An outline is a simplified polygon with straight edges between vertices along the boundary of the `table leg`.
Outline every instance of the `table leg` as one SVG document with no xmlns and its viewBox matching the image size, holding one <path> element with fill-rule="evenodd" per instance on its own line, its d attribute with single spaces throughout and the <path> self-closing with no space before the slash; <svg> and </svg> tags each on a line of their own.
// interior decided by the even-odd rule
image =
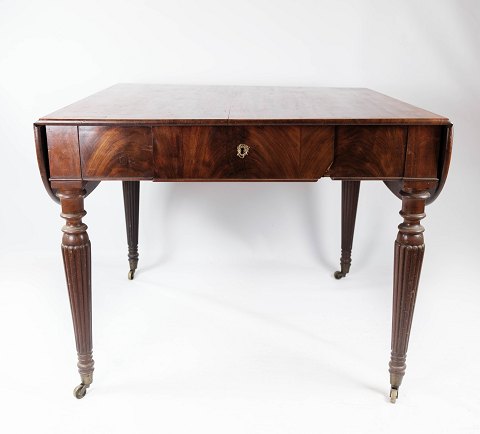
<svg viewBox="0 0 480 434">
<path fill-rule="evenodd" d="M 340 264 L 341 270 L 334 273 L 336 280 L 346 276 L 350 269 L 351 261 L 351 252 L 352 248 L 355 224 L 358 200 L 360 185 L 360 181 L 342 181 L 342 231 L 341 254 Z"/>
<path fill-rule="evenodd" d="M 91 292 L 91 247 L 86 225 L 82 221 L 82 217 L 86 214 L 83 205 L 85 190 L 79 189 L 61 190 L 56 194 L 60 199 L 62 211 L 61 216 L 67 221 L 62 229 L 63 233 L 62 242 L 62 252 L 72 315 L 78 358 L 78 368 L 82 383 L 74 389 L 74 395 L 79 399 L 84 397 L 93 379 L 94 362 L 92 356 L 92 325 Z"/>
<path fill-rule="evenodd" d="M 128 256 L 130 269 L 128 275 L 128 279 L 131 280 L 134 278 L 135 271 L 137 267 L 139 255 L 138 252 L 138 235 L 139 213 L 139 205 L 140 181 L 123 181 L 122 184 L 123 188 L 124 204 L 126 224 L 128 248 Z"/>
<path fill-rule="evenodd" d="M 394 266 L 393 301 L 391 356 L 389 367 L 391 388 L 390 395 L 391 403 L 395 402 L 398 396 L 398 390 L 406 370 L 406 356 L 418 286 L 425 248 L 423 235 L 424 229 L 420 222 L 425 216 L 425 203 L 429 196 L 429 192 L 422 190 L 408 189 L 404 188 L 402 192 L 402 209 L 400 213 L 404 220 L 398 227 L 399 231 L 395 243 Z"/>
</svg>

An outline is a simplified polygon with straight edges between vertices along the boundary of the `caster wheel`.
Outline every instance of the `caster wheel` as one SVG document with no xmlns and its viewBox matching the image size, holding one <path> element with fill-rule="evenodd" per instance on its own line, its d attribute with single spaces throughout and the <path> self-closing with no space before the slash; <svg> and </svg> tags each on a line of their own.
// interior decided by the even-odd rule
<svg viewBox="0 0 480 434">
<path fill-rule="evenodd" d="M 340 279 L 346 276 L 340 271 L 336 271 L 334 274 L 335 279 L 339 280 Z"/>
<path fill-rule="evenodd" d="M 86 394 L 87 388 L 88 386 L 82 383 L 76 387 L 75 388 L 73 392 L 74 396 L 78 399 L 82 399 Z"/>
<path fill-rule="evenodd" d="M 135 270 L 130 270 L 128 273 L 128 280 L 133 280 L 134 278 Z"/>
<path fill-rule="evenodd" d="M 391 403 L 395 403 L 398 397 L 398 389 L 394 388 L 391 388 L 390 393 L 390 401 Z"/>
</svg>

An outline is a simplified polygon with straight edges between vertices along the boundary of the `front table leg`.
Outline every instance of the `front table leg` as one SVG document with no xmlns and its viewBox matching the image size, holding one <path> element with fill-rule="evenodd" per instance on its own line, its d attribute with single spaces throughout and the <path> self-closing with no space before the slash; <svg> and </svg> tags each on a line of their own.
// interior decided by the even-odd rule
<svg viewBox="0 0 480 434">
<path fill-rule="evenodd" d="M 78 359 L 78 368 L 82 383 L 74 389 L 74 396 L 79 399 L 84 397 L 93 379 L 94 362 L 92 356 L 92 325 L 91 292 L 91 247 L 89 238 L 86 231 L 87 227 L 82 221 L 82 217 L 86 214 L 83 205 L 85 191 L 80 189 L 61 190 L 57 195 L 60 199 L 62 210 L 61 216 L 67 221 L 63 228 L 62 251 L 71 309 L 73 321 Z"/>
<path fill-rule="evenodd" d="M 425 216 L 424 212 L 426 200 L 430 195 L 427 191 L 403 188 L 406 190 L 401 192 L 402 198 L 402 209 L 400 213 L 404 220 L 398 227 L 399 231 L 395 243 L 394 266 L 393 301 L 391 357 L 389 367 L 391 388 L 390 395 L 391 403 L 395 402 L 398 396 L 398 390 L 404 376 L 406 367 L 406 356 L 414 309 L 425 246 L 423 234 L 424 229 L 420 222 Z"/>
</svg>

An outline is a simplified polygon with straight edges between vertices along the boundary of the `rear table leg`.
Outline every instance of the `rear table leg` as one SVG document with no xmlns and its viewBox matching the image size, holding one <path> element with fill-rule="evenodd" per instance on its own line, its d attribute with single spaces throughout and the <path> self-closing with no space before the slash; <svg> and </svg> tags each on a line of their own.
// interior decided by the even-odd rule
<svg viewBox="0 0 480 434">
<path fill-rule="evenodd" d="M 138 250 L 138 235 L 139 205 L 140 181 L 122 181 L 124 201 L 128 249 L 128 256 L 130 269 L 128 275 L 128 280 L 133 280 L 139 257 Z"/>
<path fill-rule="evenodd" d="M 340 264 L 341 266 L 341 270 L 334 273 L 336 280 L 346 276 L 350 269 L 351 261 L 351 252 L 352 248 L 355 224 L 358 200 L 360 184 L 360 181 L 342 181 L 342 231 L 341 254 Z"/>
</svg>

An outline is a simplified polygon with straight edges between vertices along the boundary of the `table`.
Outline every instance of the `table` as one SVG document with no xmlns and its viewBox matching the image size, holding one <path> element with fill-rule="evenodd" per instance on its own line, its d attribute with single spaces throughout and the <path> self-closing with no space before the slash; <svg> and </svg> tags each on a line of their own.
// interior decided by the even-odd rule
<svg viewBox="0 0 480 434">
<path fill-rule="evenodd" d="M 61 205 L 61 215 L 65 220 L 61 247 L 72 314 L 81 383 L 74 391 L 76 398 L 83 398 L 93 379 L 94 362 L 92 355 L 91 247 L 85 223 L 84 199 L 103 180 L 122 180 L 127 233 L 129 269 L 128 278 L 133 280 L 138 261 L 139 181 L 316 181 L 325 176 L 342 182 L 342 233 L 340 268 L 334 275 L 338 280 L 349 273 L 360 180 L 381 180 L 401 200 L 401 221 L 394 245 L 393 300 L 390 372 L 390 400 L 395 403 L 406 367 L 406 356 L 424 251 L 424 229 L 420 222 L 425 216 L 425 205 L 432 202 L 440 193 L 447 177 L 452 145 L 452 125 L 448 119 L 368 89 L 352 88 L 249 87 L 233 86 L 173 86 L 142 84 L 118 84 L 39 119 L 34 125 L 37 159 L 44 186 L 51 197 Z"/>
</svg>

